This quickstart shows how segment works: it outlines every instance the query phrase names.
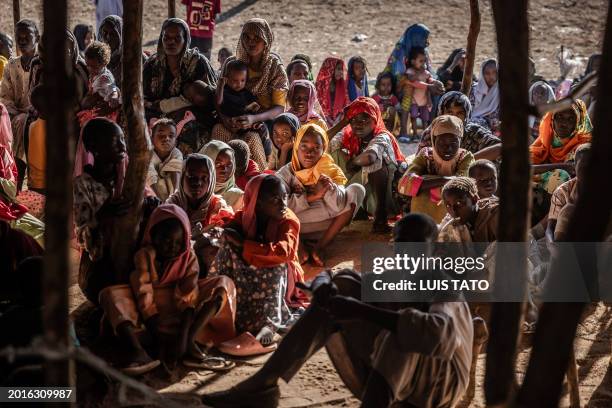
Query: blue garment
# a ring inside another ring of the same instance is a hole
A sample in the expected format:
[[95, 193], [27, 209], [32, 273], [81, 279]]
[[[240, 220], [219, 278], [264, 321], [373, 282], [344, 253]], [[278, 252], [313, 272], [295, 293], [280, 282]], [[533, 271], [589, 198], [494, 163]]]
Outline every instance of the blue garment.
[[430, 32], [430, 31], [424, 24], [415, 24], [408, 27], [396, 45], [388, 60], [387, 65], [384, 72], [391, 72], [397, 78], [406, 72], [405, 60], [409, 55], [412, 48], [415, 47], [421, 47], [425, 49], [427, 58], [426, 69], [431, 72], [427, 42]]
[[361, 82], [361, 87], [360, 87], [364, 94], [359, 94], [357, 88], [355, 80], [353, 78], [353, 66], [356, 61], [356, 57], [351, 57], [348, 62], [348, 91], [350, 102], [354, 101], [357, 97], [362, 96], [369, 97], [367, 71], [364, 72], [364, 76]]

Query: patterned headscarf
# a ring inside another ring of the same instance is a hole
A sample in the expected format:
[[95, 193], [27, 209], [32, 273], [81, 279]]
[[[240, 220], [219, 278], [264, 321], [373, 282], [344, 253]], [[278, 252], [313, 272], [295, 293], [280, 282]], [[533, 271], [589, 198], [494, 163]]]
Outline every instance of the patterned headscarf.
[[288, 99], [291, 105], [292, 104], [293, 94], [296, 88], [300, 87], [308, 89], [309, 95], [307, 106], [307, 111], [304, 115], [298, 116], [296, 111], [293, 105], [289, 111], [289, 112], [295, 114], [299, 119], [301, 124], [305, 123], [312, 119], [321, 119], [320, 115], [314, 110], [315, 104], [317, 101], [317, 93], [314, 85], [311, 81], [307, 80], [297, 80], [292, 83], [288, 96]]
[[[189, 28], [186, 22], [181, 19], [175, 18], [171, 18], [164, 21], [159, 37], [157, 45], [157, 52], [145, 65], [145, 70], [148, 66], [152, 66], [152, 72], [150, 88], [144, 92], [154, 97], [162, 97], [175, 96], [180, 94], [186, 78], [192, 77], [199, 64], [203, 62], [206, 66], [204, 78], [199, 78], [212, 87], [216, 87], [217, 76], [209, 61], [195, 49], [190, 48], [191, 38]], [[185, 41], [184, 49], [180, 52], [180, 66], [178, 75], [173, 80], [167, 91], [169, 95], [162, 95], [167, 71], [167, 57], [163, 45], [163, 32], [171, 25], [175, 25], [181, 28]]]
[[[396, 161], [401, 162], [406, 160], [400, 149], [395, 137], [387, 130], [383, 121], [379, 106], [375, 100], [369, 97], [359, 97], [346, 108], [345, 118], [350, 121], [354, 117], [361, 113], [365, 113], [375, 122], [373, 133], [374, 137], [383, 133], [388, 135], [391, 141]], [[350, 124], [343, 129], [342, 146], [349, 152], [349, 156], [353, 157], [359, 154], [360, 146], [360, 140], [353, 132]]]
[[[167, 203], [175, 204], [177, 205], [187, 212], [190, 222], [194, 225], [195, 223], [206, 219], [211, 201], [213, 197], [216, 183], [216, 176], [214, 162], [209, 157], [202, 154], [195, 153], [189, 155], [184, 162], [182, 174], [178, 190], [168, 198]], [[206, 187], [206, 191], [197, 209], [192, 210], [189, 205], [189, 198], [185, 192], [184, 187], [184, 183], [186, 175], [186, 169], [190, 162], [197, 162], [203, 164], [207, 169], [209, 173], [209, 182]]]
[[[301, 127], [298, 132], [293, 147], [291, 163], [291, 169], [300, 182], [305, 186], [313, 185], [317, 183], [322, 174], [329, 176], [336, 185], [345, 185], [347, 180], [341, 168], [336, 164], [331, 156], [326, 152], [329, 144], [326, 131], [316, 124], [308, 124]], [[302, 168], [301, 164], [298, 157], [298, 151], [301, 140], [307, 132], [311, 129], [321, 137], [323, 144], [322, 148], [323, 154], [317, 163], [312, 167], [308, 169]]]
[[464, 123], [467, 123], [471, 115], [472, 108], [471, 103], [468, 97], [464, 94], [458, 91], [451, 91], [442, 95], [438, 104], [438, 110], [439, 114], [442, 114], [452, 106], [457, 105], [461, 105], [465, 112], [465, 118]]
[[[347, 72], [346, 66], [343, 60], [335, 57], [327, 57], [324, 61], [318, 74], [316, 82], [316, 89], [323, 112], [326, 116], [335, 119], [343, 112], [344, 107], [348, 105], [350, 102], [346, 80]], [[335, 81], [335, 72], [337, 64], [341, 64], [343, 72], [342, 79]], [[332, 110], [331, 91], [331, 84], [333, 80], [335, 83], [335, 96]]]
[[288, 80], [286, 72], [278, 55], [271, 52], [271, 48], [274, 40], [274, 35], [268, 23], [265, 19], [257, 18], [252, 18], [245, 23], [242, 29], [238, 42], [235, 56], [230, 56], [225, 62], [222, 69], [223, 75], [225, 76], [228, 63], [233, 60], [238, 60], [249, 64], [249, 57], [245, 43], [249, 34], [255, 35], [264, 41], [265, 45], [259, 66], [253, 70], [261, 74], [255, 78], [249, 77], [247, 81], [246, 88], [258, 98], [271, 94], [272, 90], [288, 90]]
[[532, 164], [553, 163], [559, 163], [567, 161], [579, 146], [583, 144], [591, 141], [592, 124], [588, 115], [585, 103], [581, 100], [576, 100], [571, 104], [576, 116], [576, 125], [572, 134], [568, 136], [561, 135], [557, 135], [553, 127], [553, 123], [555, 114], [549, 112], [545, 115], [540, 124], [539, 136], [530, 147], [531, 158]]

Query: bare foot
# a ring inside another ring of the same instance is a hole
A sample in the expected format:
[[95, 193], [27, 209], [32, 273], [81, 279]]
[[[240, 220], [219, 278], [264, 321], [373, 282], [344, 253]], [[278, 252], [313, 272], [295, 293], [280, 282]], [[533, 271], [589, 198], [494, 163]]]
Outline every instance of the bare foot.
[[325, 267], [323, 251], [321, 248], [318, 248], [314, 247], [311, 253], [312, 262], [312, 266], [313, 265], [317, 267]]
[[301, 241], [300, 240], [298, 251], [298, 257], [300, 264], [304, 264], [307, 263], [310, 256], [309, 249], [307, 246], [307, 244]]
[[196, 361], [202, 361], [204, 360], [206, 356], [205, 355], [200, 348], [195, 342], [191, 342], [188, 346], [184, 358], [188, 359], [192, 359]]

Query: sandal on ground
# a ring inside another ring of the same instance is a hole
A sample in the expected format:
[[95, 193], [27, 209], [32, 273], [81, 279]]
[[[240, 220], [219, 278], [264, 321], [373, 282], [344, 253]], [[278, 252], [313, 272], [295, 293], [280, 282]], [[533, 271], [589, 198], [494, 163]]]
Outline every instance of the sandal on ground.
[[410, 143], [410, 140], [411, 142], [410, 136], [406, 135], [400, 135], [397, 139], [398, 142], [401, 143]]
[[247, 400], [249, 407], [271, 408], [279, 406], [280, 394], [280, 389], [278, 385], [272, 386], [251, 392], [242, 391], [234, 387], [224, 391], [207, 394], [202, 397], [202, 403], [206, 405], [219, 408], [244, 407]]
[[129, 376], [138, 376], [146, 373], [156, 368], [160, 365], [160, 360], [154, 360], [144, 364], [132, 365], [120, 369], [121, 372]]
[[242, 357], [247, 357], [265, 354], [275, 351], [278, 344], [274, 343], [269, 346], [263, 346], [250, 332], [246, 332], [233, 339], [224, 342], [218, 345], [217, 349], [223, 353], [231, 356]]
[[233, 361], [227, 360], [221, 357], [203, 356], [202, 360], [197, 360], [192, 358], [188, 358], [183, 360], [183, 364], [187, 367], [200, 369], [204, 369], [212, 371], [220, 372], [227, 371], [235, 367], [235, 363]]

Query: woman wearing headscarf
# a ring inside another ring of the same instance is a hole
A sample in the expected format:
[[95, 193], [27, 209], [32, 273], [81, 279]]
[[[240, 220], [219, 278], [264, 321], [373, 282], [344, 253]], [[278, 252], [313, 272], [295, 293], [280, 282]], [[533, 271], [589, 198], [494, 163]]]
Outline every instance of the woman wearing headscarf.
[[241, 209], [243, 205], [243, 198], [244, 192], [235, 185], [235, 173], [236, 165], [234, 151], [230, 146], [223, 142], [217, 140], [213, 140], [206, 144], [201, 151], [202, 154], [210, 158], [214, 164], [215, 180], [215, 184], [214, 193], [222, 196], [227, 203], [236, 211]]
[[121, 90], [122, 78], [122, 71], [121, 67], [122, 55], [122, 30], [123, 22], [121, 17], [114, 15], [110, 15], [105, 17], [100, 24], [98, 33], [99, 39], [109, 45], [111, 49], [111, 58], [107, 67], [113, 75], [116, 84]]
[[235, 283], [238, 295], [237, 302], [236, 327], [238, 332], [250, 332], [265, 345], [271, 342], [277, 330], [286, 326], [291, 320], [291, 311], [309, 305], [306, 296], [297, 288], [296, 284], [304, 281], [304, 274], [298, 259], [298, 252], [300, 224], [299, 219], [287, 206], [287, 192], [282, 180], [276, 176], [262, 174], [251, 179], [246, 186], [244, 201], [244, 209], [236, 213], [232, 222], [225, 226], [223, 243], [213, 264], [211, 274], [218, 274], [230, 277]]
[[[274, 39], [273, 33], [267, 21], [259, 18], [254, 18], [247, 21], [242, 28], [236, 50], [236, 55], [230, 57], [226, 60], [222, 69], [222, 75], [226, 77], [226, 70], [229, 62], [235, 60], [245, 62], [248, 67], [246, 89], [254, 95], [261, 108], [258, 113], [245, 115], [230, 119], [220, 114], [223, 126], [216, 126], [213, 138], [226, 142], [232, 139], [239, 129], [250, 129], [259, 122], [269, 122], [285, 110], [288, 88], [288, 79], [280, 57], [271, 51]], [[252, 159], [263, 169], [266, 163], [266, 153], [264, 149], [264, 139], [256, 132], [250, 131], [245, 133], [242, 137], [249, 146]]]
[[446, 91], [460, 91], [464, 72], [466, 52], [464, 48], [456, 48], [449, 56], [442, 66], [437, 71], [438, 80], [442, 82]]
[[472, 104], [472, 121], [479, 123], [489, 128], [494, 132], [498, 130], [499, 124], [499, 103], [500, 99], [498, 75], [498, 62], [494, 59], [488, 59], [483, 62], [480, 69], [480, 76], [477, 83], [472, 89], [470, 100]]
[[391, 72], [399, 82], [400, 76], [406, 72], [406, 65], [405, 61], [408, 57], [413, 47], [420, 47], [425, 49], [427, 58], [426, 69], [431, 72], [431, 63], [429, 59], [428, 49], [429, 43], [429, 36], [430, 32], [427, 26], [420, 24], [415, 24], [408, 27], [396, 45], [389, 58], [386, 66], [383, 72]]
[[[501, 153], [501, 140], [491, 133], [489, 129], [477, 123], [470, 121], [472, 107], [469, 98], [461, 92], [455, 91], [451, 91], [444, 94], [439, 101], [438, 110], [439, 114], [444, 115], [452, 115], [457, 117], [463, 121], [463, 136], [461, 140], [461, 147], [474, 155], [475, 159], [481, 159], [496, 160]], [[422, 138], [417, 150], [417, 153], [427, 147], [431, 147], [431, 125], [423, 133]]]
[[405, 159], [394, 136], [386, 129], [378, 105], [374, 99], [367, 97], [359, 97], [346, 108], [344, 116], [349, 125], [331, 139], [329, 148], [330, 154], [349, 180], [349, 184], [358, 183], [366, 188], [366, 211], [374, 216], [373, 233], [387, 233], [391, 230], [387, 222], [389, 218], [399, 214], [401, 210], [393, 195], [393, 184], [397, 170], [403, 171]]
[[[529, 89], [529, 103], [534, 106], [546, 104], [555, 101], [555, 96], [554, 91], [548, 83], [544, 81], [537, 81], [531, 85]], [[531, 115], [529, 117], [529, 127], [531, 130], [532, 142], [539, 137], [539, 127], [541, 122], [541, 118]]]
[[[217, 75], [207, 59], [195, 49], [190, 48], [191, 37], [187, 23], [179, 18], [172, 18], [164, 21], [157, 44], [157, 53], [150, 57], [143, 66], [143, 83], [146, 113], [148, 118], [162, 116], [162, 111], [172, 116], [176, 111], [181, 113], [182, 109], [161, 108], [170, 101], [182, 96], [187, 86], [197, 82], [198, 95], [189, 94], [189, 101], [198, 107], [192, 111], [201, 121], [206, 123], [208, 129], [212, 128], [211, 120], [213, 109], [212, 99], [217, 83]], [[173, 117], [178, 124], [183, 117]]]
[[331, 127], [340, 121], [344, 109], [350, 102], [348, 93], [347, 76], [347, 69], [343, 60], [335, 57], [329, 57], [324, 60], [316, 80], [316, 89], [322, 111], [325, 117], [326, 124]]
[[559, 112], [546, 114], [541, 121], [539, 136], [530, 147], [531, 160], [535, 183], [534, 194], [534, 202], [531, 221], [538, 222], [546, 215], [552, 194], [558, 186], [569, 180], [574, 172], [574, 155], [577, 148], [582, 145], [591, 141], [592, 125], [583, 100], [575, 100], [569, 109]]
[[291, 162], [281, 168], [276, 174], [284, 181], [289, 192], [288, 206], [299, 218], [301, 226], [302, 248], [301, 263], [311, 258], [314, 266], [324, 266], [324, 250], [344, 227], [349, 224], [365, 198], [365, 188], [357, 183], [345, 187], [347, 180], [342, 170], [327, 152], [328, 144], [327, 132], [318, 125], [310, 123], [299, 128], [294, 144]]

